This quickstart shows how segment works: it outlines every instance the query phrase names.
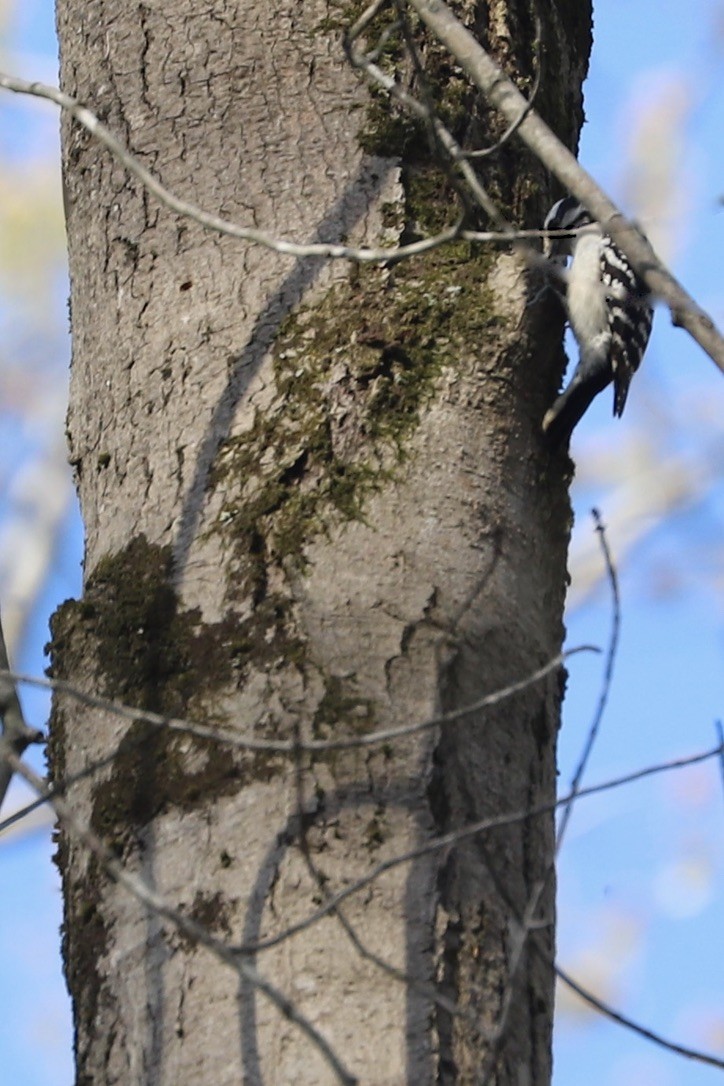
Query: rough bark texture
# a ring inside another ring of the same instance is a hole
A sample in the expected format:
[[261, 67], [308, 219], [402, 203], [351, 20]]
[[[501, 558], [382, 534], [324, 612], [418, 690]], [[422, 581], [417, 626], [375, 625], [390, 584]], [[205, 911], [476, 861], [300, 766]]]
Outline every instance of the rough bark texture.
[[[457, 246], [393, 268], [369, 270], [290, 260], [210, 234], [158, 207], [83, 131], [65, 123], [63, 141], [72, 286], [73, 368], [68, 430], [86, 528], [84, 597], [60, 609], [53, 624], [53, 673], [134, 705], [214, 723], [257, 737], [334, 738], [414, 722], [469, 703], [540, 666], [561, 647], [568, 513], [564, 484], [539, 439], [539, 422], [557, 387], [561, 359], [552, 312], [529, 301], [525, 275], [513, 256]], [[58, 779], [117, 755], [68, 791], [78, 812], [154, 890], [231, 943], [250, 942], [285, 928], [380, 862], [474, 819], [535, 806], [553, 797], [560, 684], [556, 676], [494, 710], [383, 748], [290, 759], [247, 754], [57, 702], [51, 760]], [[450, 215], [451, 192], [421, 133], [361, 86], [342, 58], [339, 29], [358, 9], [324, 2], [58, 0], [63, 87], [91, 106], [168, 186], [212, 211], [298, 239], [392, 241], [434, 228]], [[316, 1024], [361, 1083], [475, 1083], [508, 988], [516, 925], [540, 879], [548, 879], [536, 916], [548, 920], [519, 962], [496, 1080], [501, 1085], [549, 1081], [553, 942], [552, 819], [533, 817], [390, 871], [344, 904], [345, 915], [369, 950], [419, 982], [403, 985], [359, 953], [334, 915], [251, 960]], [[335, 1079], [318, 1050], [247, 982], [120, 891], [71, 838], [61, 833], [59, 856], [66, 891], [65, 960], [75, 1010], [78, 1084], [324, 1084]], [[558, 0], [546, 13], [540, 109], [561, 135], [575, 143], [590, 34], [589, 5]], [[484, 181], [514, 221], [535, 226], [552, 195], [537, 164], [511, 142], [485, 166]], [[531, 84], [533, 23], [526, 0], [459, 6], [523, 86]], [[422, 47], [430, 82], [451, 127], [470, 145], [490, 142], [502, 129], [437, 47]], [[424, 981], [471, 1014], [456, 1017], [432, 1003]], [[312, 878], [300, 846], [301, 831], [322, 880]]]

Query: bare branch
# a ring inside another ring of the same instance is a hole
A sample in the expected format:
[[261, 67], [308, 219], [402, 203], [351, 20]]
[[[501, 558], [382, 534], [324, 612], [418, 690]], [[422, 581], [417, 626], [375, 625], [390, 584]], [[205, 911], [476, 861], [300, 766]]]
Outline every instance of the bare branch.
[[[421, 723], [347, 739], [335, 740], [316, 740], [298, 744], [293, 741], [272, 741], [243, 738], [233, 731], [177, 718], [170, 718], [145, 710], [137, 709], [93, 694], [89, 694], [64, 681], [37, 677], [0, 670], [0, 677], [67, 695], [82, 704], [105, 711], [134, 722], [141, 721], [156, 727], [186, 733], [202, 739], [226, 744], [238, 749], [259, 752], [293, 754], [297, 751], [310, 752], [346, 749], [387, 743], [396, 738], [455, 721], [468, 713], [491, 706], [533, 684], [560, 665], [569, 656], [584, 651], [600, 651], [592, 646], [581, 646], [560, 655], [527, 679], [488, 696], [479, 703]], [[50, 790], [51, 795], [62, 794], [71, 785], [92, 775], [115, 760], [117, 751], [96, 760], [80, 771], [56, 782]], [[0, 834], [29, 814], [43, 801], [35, 801], [0, 823]], [[142, 744], [146, 738], [140, 731], [135, 737], [127, 738], [129, 743]], [[36, 742], [45, 741], [42, 732], [33, 733]]]
[[[501, 1008], [495, 1028], [489, 1040], [489, 1048], [484, 1060], [479, 1080], [481, 1086], [487, 1086], [491, 1082], [501, 1055], [515, 995], [514, 983], [530, 935], [542, 926], [551, 926], [552, 920], [542, 921], [536, 917], [541, 897], [547, 885], [554, 868], [552, 863], [546, 875], [537, 881], [530, 896], [523, 916], [518, 918], [506, 887], [501, 884], [501, 880], [495, 878], [496, 888], [509, 909], [510, 937], [511, 946], [508, 956], [508, 970]], [[486, 868], [495, 877], [495, 866], [489, 863]]]
[[509, 125], [505, 132], [494, 144], [489, 147], [465, 153], [468, 159], [477, 159], [489, 157], [498, 152], [503, 146], [516, 132], [532, 108], [540, 88], [542, 72], [541, 54], [542, 36], [542, 26], [539, 12], [537, 8], [534, 14], [535, 24], [535, 34], [533, 45], [536, 60], [534, 80], [530, 95], [518, 115]]
[[96, 856], [106, 873], [130, 894], [158, 915], [165, 919], [196, 943], [205, 947], [266, 996], [284, 1016], [294, 1023], [318, 1049], [343, 1086], [356, 1086], [358, 1079], [347, 1071], [329, 1044], [316, 1028], [283, 993], [206, 928], [167, 902], [164, 897], [145, 882], [127, 871], [112, 851], [76, 814], [70, 803], [50, 790], [47, 784], [15, 755], [11, 753], [7, 757], [13, 771], [23, 778], [35, 791], [52, 805], [58, 817], [69, 831]]
[[375, 65], [362, 58], [360, 64], [371, 78], [380, 83], [407, 108], [417, 116], [425, 116], [438, 130], [439, 139], [454, 163], [461, 171], [475, 199], [501, 228], [495, 231], [476, 231], [463, 229], [461, 217], [455, 224], [432, 237], [398, 247], [360, 248], [328, 243], [299, 244], [285, 239], [275, 238], [263, 231], [237, 224], [211, 214], [177, 196], [160, 183], [124, 146], [94, 114], [76, 100], [55, 88], [36, 82], [31, 82], [0, 72], [0, 87], [13, 92], [38, 97], [52, 102], [68, 112], [110, 151], [112, 155], [154, 195], [163, 206], [209, 230], [268, 248], [282, 255], [336, 259], [368, 263], [393, 263], [437, 248], [458, 240], [487, 244], [501, 244], [560, 235], [567, 236], [568, 232], [550, 232], [534, 229], [516, 230], [507, 223], [467, 162], [465, 154], [441, 122], [411, 95], [404, 91]]
[[[237, 952], [252, 954], [272, 947], [311, 926], [346, 899], [364, 889], [390, 870], [436, 852], [445, 850], [462, 840], [541, 815], [545, 815], [569, 802], [571, 796], [564, 796], [552, 802], [485, 819], [437, 837], [396, 856], [381, 862], [364, 875], [336, 894], [323, 906], [303, 920], [291, 926], [280, 934], [252, 943], [247, 943], [236, 947]], [[618, 788], [654, 775], [684, 768], [722, 757], [724, 746], [718, 745], [712, 749], [687, 757], [656, 764], [578, 791], [576, 800]]]
[[[532, 942], [533, 949], [561, 980], [587, 1002], [603, 1014], [643, 1037], [675, 1053], [700, 1062], [724, 1068], [724, 1059], [671, 1041], [641, 1025], [619, 1012], [574, 981], [555, 961], [552, 955], [538, 942]], [[505, 1016], [501, 1015], [495, 1042], [485, 1061], [480, 1079], [481, 1086], [487, 1086], [495, 1069], [504, 1031], [505, 1021], [512, 997], [512, 982], [519, 960], [512, 956], [513, 962], [509, 973], [504, 1000]], [[516, 950], [519, 955], [530, 933], [537, 927], [531, 905], [540, 896], [537, 892], [546, 882], [542, 879], [533, 894], [525, 915], [521, 920], [517, 918], [514, 906], [506, 887], [502, 886], [496, 881], [496, 885], [509, 910], [511, 919], [519, 930]]]
[[29, 727], [25, 721], [17, 692], [15, 681], [11, 673], [1, 619], [0, 622], [0, 718], [2, 722], [2, 733], [0, 737], [0, 808], [2, 807], [13, 773], [10, 754], [20, 757], [29, 745], [43, 741], [43, 733]]
[[670, 1051], [699, 1062], [724, 1069], [724, 1059], [672, 1042], [643, 1026], [617, 1011], [581, 986], [567, 973], [557, 965], [555, 970], [558, 977], [582, 999], [606, 1016], [645, 1038]]
[[618, 579], [606, 538], [605, 528], [598, 510], [594, 508], [592, 512], [603, 556], [612, 596], [612, 625], [600, 695], [594, 716], [580, 760], [574, 774], [570, 789], [570, 799], [563, 809], [557, 837], [556, 853], [560, 850], [583, 775], [602, 722], [610, 691], [620, 635], [621, 613]]
[[365, 10], [348, 31], [348, 36], [349, 40], [353, 40], [362, 34], [374, 17], [386, 6], [390, 3], [390, 0], [374, 0]]
[[[703, 311], [656, 256], [650, 244], [632, 224], [627, 221], [611, 200], [535, 112], [531, 108], [519, 123], [518, 134], [567, 189], [581, 201], [630, 260], [653, 294], [669, 306], [674, 324], [685, 328], [724, 373], [724, 341], [710, 316]], [[447, 48], [473, 82], [511, 124], [515, 121], [528, 103], [514, 84], [442, 0], [407, 0], [431, 31]]]
[[48, 799], [43, 796], [36, 799], [30, 803], [25, 805], [0, 821], [0, 835], [1, 835], [28, 817], [34, 812], [48, 803]]
[[293, 754], [298, 748], [305, 752], [338, 751], [384, 744], [396, 739], [453, 723], [471, 714], [498, 704], [533, 685], [561, 666], [566, 659], [581, 652], [600, 652], [596, 646], [583, 645], [561, 653], [525, 678], [490, 694], [469, 705], [417, 723], [333, 740], [307, 740], [298, 745], [294, 740], [270, 740], [246, 738], [228, 728], [218, 728], [133, 707], [83, 691], [64, 680], [42, 678], [0, 669], [0, 677], [65, 694], [81, 704], [112, 713], [121, 718], [135, 722], [142, 721], [151, 725], [189, 734], [203, 739], [224, 743], [232, 747], [253, 752]]
[[284, 239], [275, 238], [263, 231], [239, 225], [212, 214], [177, 196], [160, 183], [125, 147], [100, 120], [97, 116], [70, 96], [53, 87], [36, 82], [31, 82], [0, 72], [0, 87], [13, 92], [41, 98], [53, 102], [71, 115], [97, 139], [163, 205], [176, 213], [192, 220], [207, 229], [245, 241], [261, 245], [280, 254], [299, 258], [314, 257], [353, 260], [368, 263], [390, 263], [437, 248], [460, 237], [461, 221], [433, 236], [396, 248], [358, 248], [337, 244], [318, 243], [300, 244]]
[[[709, 316], [699, 307], [656, 256], [649, 243], [632, 224], [628, 223], [603, 191], [538, 116], [518, 90], [441, 0], [408, 0], [426, 24], [449, 49], [473, 81], [509, 121], [540, 159], [585, 205], [628, 256], [655, 296], [668, 304], [675, 324], [685, 328], [724, 372], [724, 341]], [[433, 249], [462, 236], [460, 222], [435, 236], [396, 248], [357, 248], [336, 244], [311, 243], [306, 245], [273, 238], [265, 232], [235, 224], [206, 212], [168, 191], [120, 142], [91, 111], [58, 89], [0, 73], [0, 88], [52, 101], [77, 119], [93, 135], [165, 206], [209, 229], [264, 246], [282, 255], [344, 259], [365, 262], [392, 262]], [[372, 3], [356, 26], [367, 22], [383, 5]]]
[[367, 55], [356, 48], [355, 41], [359, 34], [358, 23], [350, 31], [345, 41], [345, 50], [351, 64], [365, 75], [368, 79], [381, 87], [410, 114], [428, 125], [434, 138], [453, 164], [458, 167], [476, 201], [503, 232], [503, 237], [509, 240], [513, 231], [481, 183], [474, 170], [467, 161], [468, 157], [432, 108], [401, 87], [389, 74], [385, 72]]
[[722, 782], [724, 785], [724, 730], [722, 727], [721, 721], [717, 721], [715, 726], [719, 740], [721, 750], [720, 757], [720, 765], [722, 778]]
[[310, 848], [307, 827], [310, 816], [305, 809], [303, 789], [303, 769], [301, 761], [302, 748], [300, 744], [295, 751], [295, 779], [297, 814], [299, 830], [299, 847], [309, 873], [314, 882], [320, 897], [330, 905], [330, 914], [335, 917], [352, 945], [363, 960], [369, 961], [392, 979], [428, 999], [451, 1015], [472, 1020], [470, 1013], [440, 994], [432, 984], [421, 982], [368, 949], [340, 906], [334, 903], [326, 879], [315, 863]]
[[[566, 806], [573, 798], [578, 799], [625, 785], [652, 775], [701, 763], [715, 757], [724, 758], [724, 742], [711, 749], [695, 755], [656, 764], [609, 781], [580, 790], [575, 794], [564, 796], [551, 803], [486, 819], [432, 840], [414, 849], [383, 862], [365, 876], [338, 893], [316, 912], [278, 935], [253, 943], [244, 944], [236, 948], [237, 953], [251, 954], [274, 946], [315, 923], [348, 897], [358, 892], [392, 868], [447, 848], [461, 840]], [[250, 749], [257, 749], [234, 734], [129, 708], [80, 691], [58, 680], [49, 680], [17, 675], [17, 680], [35, 685], [54, 688], [92, 706], [118, 713], [125, 718], [136, 720], [141, 719], [153, 724], [171, 727]], [[307, 752], [319, 749], [337, 749], [337, 743], [320, 742], [304, 744], [272, 744], [272, 749], [288, 753], [298, 750]], [[43, 796], [49, 800], [56, 797], [73, 782], [95, 771], [96, 765], [45, 789]], [[517, 684], [482, 700], [489, 704], [527, 685], [559, 662], [557, 657], [548, 667], [522, 684]], [[436, 719], [434, 723], [443, 723], [472, 711], [472, 706]], [[19, 819], [26, 811], [0, 823], [0, 832]], [[377, 741], [389, 733], [374, 733]], [[103, 763], [112, 761], [112, 754]], [[425, 722], [423, 726], [429, 726], [434, 722]], [[38, 805], [33, 803], [28, 811]]]
[[[620, 631], [620, 602], [617, 578], [606, 539], [605, 531], [599, 512], [594, 509], [593, 514], [612, 590], [613, 604], [613, 620], [599, 700], [580, 760], [573, 777], [567, 801], [563, 807], [555, 848], [546, 871], [533, 887], [523, 915], [519, 920], [515, 917], [516, 910], [505, 886], [497, 886], [498, 891], [507, 904], [513, 921], [511, 935], [512, 948], [509, 953], [508, 976], [494, 1037], [484, 1062], [481, 1082], [486, 1085], [492, 1078], [502, 1049], [514, 995], [514, 981], [530, 936], [538, 924], [537, 915], [540, 901], [555, 870], [555, 861], [560, 852], [568, 825], [580, 788], [583, 775], [602, 722], [610, 690]], [[490, 870], [494, 871], [493, 865], [489, 865]]]

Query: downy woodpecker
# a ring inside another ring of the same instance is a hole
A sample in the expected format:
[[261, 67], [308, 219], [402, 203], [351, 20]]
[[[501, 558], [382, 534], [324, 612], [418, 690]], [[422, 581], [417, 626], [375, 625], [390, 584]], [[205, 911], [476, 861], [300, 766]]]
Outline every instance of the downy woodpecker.
[[542, 429], [556, 446], [566, 441], [596, 395], [612, 382], [614, 386], [613, 415], [622, 415], [631, 380], [641, 361], [649, 339], [653, 313], [647, 289], [624, 255], [577, 200], [569, 196], [558, 201], [549, 212], [544, 225], [544, 229], [580, 231], [570, 237], [546, 238], [545, 251], [551, 263], [565, 269], [568, 257], [573, 256], [560, 290], [569, 323], [579, 347], [579, 361], [569, 384], [545, 415]]

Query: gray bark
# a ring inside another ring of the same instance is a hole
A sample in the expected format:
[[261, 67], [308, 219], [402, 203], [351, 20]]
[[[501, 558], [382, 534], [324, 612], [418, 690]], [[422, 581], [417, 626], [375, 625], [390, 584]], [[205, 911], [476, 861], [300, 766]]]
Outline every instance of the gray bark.
[[[73, 366], [68, 430], [86, 530], [84, 596], [60, 609], [53, 624], [54, 674], [139, 707], [213, 723], [258, 738], [337, 738], [415, 722], [466, 705], [538, 668], [560, 649], [569, 510], [561, 472], [540, 441], [539, 426], [560, 374], [559, 328], [546, 307], [530, 306], [525, 270], [514, 256], [458, 246], [393, 268], [358, 269], [285, 258], [207, 233], [161, 208], [78, 128], [65, 124], [63, 145], [72, 290]], [[232, 945], [283, 930], [381, 862], [473, 820], [541, 805], [554, 797], [560, 681], [556, 675], [494, 709], [384, 747], [300, 756], [250, 755], [56, 701], [51, 755], [58, 780], [116, 756], [67, 791], [75, 809], [151, 887]], [[432, 228], [451, 206], [451, 193], [419, 134], [390, 123], [345, 64], [339, 42], [340, 7], [322, 2], [198, 5], [186, 0], [139, 6], [59, 0], [63, 88], [92, 106], [169, 188], [215, 212], [302, 240], [394, 241], [405, 231]], [[325, 1036], [349, 1071], [368, 1084], [477, 1082], [508, 989], [513, 995], [495, 1082], [549, 1081], [553, 926], [552, 817], [531, 817], [390, 870], [344, 903], [343, 913], [366, 946], [414, 982], [401, 984], [360, 952], [334, 914], [251, 960]], [[58, 851], [65, 892], [65, 962], [75, 1013], [79, 1084], [323, 1084], [335, 1080], [319, 1049], [234, 971], [127, 896], [65, 832]], [[577, 131], [589, 25], [561, 2], [546, 16], [547, 56], [540, 106], [570, 143]], [[534, 226], [551, 196], [542, 170], [512, 143], [486, 167], [485, 179], [515, 221]], [[464, 5], [479, 31], [516, 77], [530, 76], [532, 28], [523, 3]], [[490, 141], [503, 128], [466, 90], [439, 48], [424, 53], [463, 138]], [[510, 979], [515, 923], [543, 878], [538, 928]], [[454, 1017], [429, 997], [432, 988], [467, 1013]]]

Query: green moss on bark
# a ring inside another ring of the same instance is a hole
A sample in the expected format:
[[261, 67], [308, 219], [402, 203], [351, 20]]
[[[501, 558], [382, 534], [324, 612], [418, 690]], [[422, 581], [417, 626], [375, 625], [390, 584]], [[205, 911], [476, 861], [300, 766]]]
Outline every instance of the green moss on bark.
[[250, 598], [257, 608], [269, 592], [270, 566], [304, 569], [304, 546], [336, 524], [365, 517], [367, 498], [390, 484], [411, 453], [413, 436], [448, 367], [469, 365], [472, 341], [493, 334], [498, 323], [485, 288], [488, 258], [471, 255], [468, 245], [460, 244], [389, 270], [363, 268], [353, 282], [336, 285], [319, 304], [293, 312], [281, 330], [274, 348], [275, 399], [263, 412], [258, 411], [249, 430], [225, 442], [218, 455], [211, 483], [226, 495], [216, 529], [235, 547], [237, 562], [229, 587], [229, 596]]
[[[92, 854], [87, 860], [86, 877], [82, 885], [82, 895], [78, 886], [71, 887], [66, 884], [64, 894], [65, 916], [62, 928], [62, 953], [69, 990], [74, 994], [74, 1011], [77, 1037], [92, 1037], [97, 1014], [102, 982], [100, 963], [108, 950], [110, 931], [103, 917], [100, 905], [104, 875], [98, 860]], [[65, 874], [65, 867], [60, 870]]]
[[[214, 709], [220, 695], [243, 685], [251, 669], [266, 669], [281, 661], [292, 666], [303, 661], [302, 643], [289, 633], [287, 603], [270, 597], [252, 618], [241, 620], [231, 613], [218, 623], [203, 623], [198, 610], [182, 610], [172, 583], [172, 561], [169, 548], [152, 545], [141, 535], [120, 552], [103, 559], [89, 578], [82, 601], [65, 601], [52, 619], [52, 675], [67, 680], [92, 669], [94, 692], [137, 708], [169, 716], [190, 718], [230, 726]], [[264, 779], [278, 772], [283, 763], [275, 757], [230, 752], [228, 745], [190, 736], [138, 720], [127, 729], [114, 756], [112, 781], [102, 780], [94, 790], [91, 825], [95, 832], [122, 853], [130, 832], [148, 823], [162, 810], [171, 806], [192, 808], [212, 795], [235, 792], [245, 778]], [[64, 710], [55, 710], [50, 751], [53, 779], [62, 780], [66, 771], [66, 719]]]

